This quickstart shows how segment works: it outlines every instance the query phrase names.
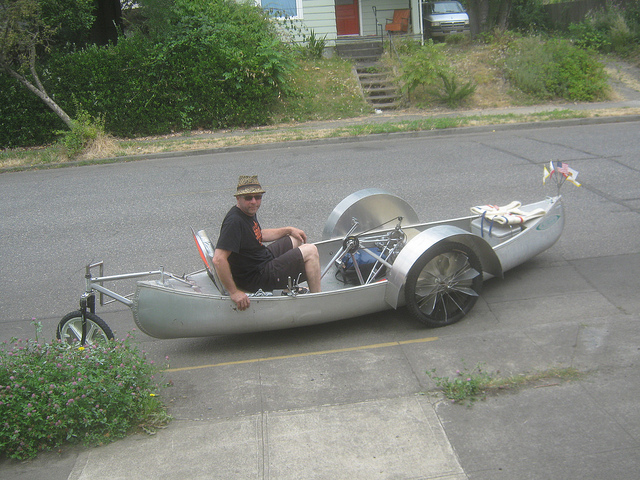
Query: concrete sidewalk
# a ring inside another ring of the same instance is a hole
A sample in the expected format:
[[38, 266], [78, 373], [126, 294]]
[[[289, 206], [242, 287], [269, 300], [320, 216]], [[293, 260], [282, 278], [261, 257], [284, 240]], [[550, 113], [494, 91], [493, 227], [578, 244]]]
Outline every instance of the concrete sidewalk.
[[[474, 479], [637, 478], [640, 459], [640, 371], [637, 366], [640, 355], [640, 280], [640, 255], [623, 255], [567, 262], [546, 254], [511, 272], [507, 280], [491, 280], [475, 308], [471, 319], [440, 330], [414, 329], [410, 320], [394, 345], [366, 345], [326, 353], [318, 352], [168, 373], [175, 386], [167, 391], [175, 421], [154, 436], [136, 435], [99, 448], [66, 450], [61, 456], [50, 453], [23, 464], [2, 462], [2, 479], [181, 479], [188, 478], [245, 479], [249, 478], [306, 479]], [[587, 374], [582, 379], [567, 382], [551, 379], [539, 384], [477, 401], [471, 408], [451, 403], [438, 394], [426, 371], [434, 368], [442, 375], [483, 362], [485, 370], [503, 377], [570, 365]], [[359, 328], [362, 321], [370, 328], [383, 328], [395, 314], [394, 322], [402, 322], [402, 316], [389, 311], [372, 319], [359, 319], [332, 328]]]

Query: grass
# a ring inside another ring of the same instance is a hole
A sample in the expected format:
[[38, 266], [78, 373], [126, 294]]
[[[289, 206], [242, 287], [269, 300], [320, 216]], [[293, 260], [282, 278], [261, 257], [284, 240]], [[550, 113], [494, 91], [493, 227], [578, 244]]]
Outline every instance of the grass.
[[565, 382], [581, 379], [585, 374], [572, 367], [560, 368], [553, 368], [543, 371], [504, 377], [499, 377], [499, 372], [491, 374], [486, 371], [481, 363], [472, 369], [465, 367], [456, 371], [452, 377], [437, 377], [435, 368], [426, 374], [432, 379], [443, 394], [454, 403], [471, 405], [478, 400], [483, 400], [489, 395], [495, 395], [508, 392], [514, 392], [524, 388], [537, 388], [555, 386]]
[[57, 147], [53, 146], [34, 149], [23, 149], [0, 152], [0, 169], [7, 171], [17, 171], [27, 169], [48, 168], [69, 165], [80, 165], [115, 162], [119, 159], [135, 160], [145, 155], [236, 147], [292, 141], [321, 139], [435, 130], [464, 127], [536, 122], [626, 114], [639, 114], [638, 109], [631, 109], [621, 110], [558, 110], [525, 114], [461, 114], [457, 116], [435, 117], [409, 121], [403, 120], [338, 126], [324, 125], [319, 127], [286, 125], [230, 132], [193, 132], [187, 136], [178, 134], [155, 139], [123, 140], [111, 139], [111, 148], [102, 150], [102, 156], [96, 155], [91, 157], [84, 155], [72, 160], [65, 156], [56, 157]]
[[361, 96], [358, 83], [351, 70], [353, 64], [338, 57], [327, 59], [299, 59], [298, 67], [292, 77], [293, 93], [280, 102], [274, 113], [274, 122], [279, 124], [295, 122], [304, 122], [316, 120], [328, 120], [353, 117], [373, 113], [373, 109]]
[[[640, 113], [639, 109], [574, 111], [564, 110], [526, 114], [486, 115], [474, 112], [482, 109], [532, 105], [536, 101], [514, 88], [504, 79], [499, 66], [502, 51], [500, 45], [468, 44], [446, 45], [446, 54], [456, 72], [460, 72], [460, 82], [473, 81], [476, 86], [475, 93], [465, 101], [465, 109], [448, 109], [445, 105], [435, 104], [422, 108], [416, 106], [429, 103], [419, 90], [412, 95], [412, 103], [404, 113], [423, 114], [425, 119], [415, 121], [389, 120], [385, 122], [355, 122], [349, 127], [331, 121], [361, 117], [374, 113], [362, 97], [350, 63], [339, 58], [325, 59], [301, 59], [292, 79], [292, 94], [278, 104], [275, 110], [272, 125], [240, 130], [208, 131], [189, 131], [150, 138], [120, 139], [106, 135], [98, 136], [79, 156], [70, 158], [64, 146], [59, 143], [44, 147], [0, 151], [0, 171], [5, 171], [110, 162], [125, 158], [132, 159], [163, 153], [214, 149], [280, 142], [434, 130], [472, 126], [494, 125]], [[313, 124], [320, 121], [324, 124]]]

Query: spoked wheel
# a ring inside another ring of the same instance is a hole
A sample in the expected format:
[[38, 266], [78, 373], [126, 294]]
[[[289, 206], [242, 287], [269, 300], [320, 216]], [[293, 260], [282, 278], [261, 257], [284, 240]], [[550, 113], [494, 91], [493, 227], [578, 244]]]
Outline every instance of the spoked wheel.
[[[58, 339], [70, 344], [80, 343], [82, 339], [82, 315], [80, 310], [67, 314], [60, 322], [57, 329], [56, 336]], [[99, 317], [93, 313], [87, 312], [85, 316], [86, 320], [86, 336], [85, 343], [90, 345], [111, 340], [113, 340], [114, 336], [111, 330], [105, 322]]]
[[480, 260], [473, 250], [465, 245], [458, 243], [449, 242], [438, 246], [426, 252], [417, 260], [408, 273], [405, 288], [405, 298], [408, 309], [419, 321], [433, 328], [449, 325], [459, 321], [475, 304], [482, 288], [482, 268]]

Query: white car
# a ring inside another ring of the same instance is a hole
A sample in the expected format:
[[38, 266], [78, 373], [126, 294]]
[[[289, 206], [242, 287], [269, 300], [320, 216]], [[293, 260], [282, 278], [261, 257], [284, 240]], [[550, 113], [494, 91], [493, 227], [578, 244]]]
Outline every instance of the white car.
[[432, 1], [423, 3], [423, 17], [425, 38], [443, 38], [448, 35], [456, 33], [465, 34], [470, 34], [470, 28], [469, 17], [463, 6], [457, 1]]

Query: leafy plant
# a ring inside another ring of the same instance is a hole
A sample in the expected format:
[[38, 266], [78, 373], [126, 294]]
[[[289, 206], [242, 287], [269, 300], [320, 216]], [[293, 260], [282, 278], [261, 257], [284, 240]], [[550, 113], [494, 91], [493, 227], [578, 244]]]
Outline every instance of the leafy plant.
[[477, 86], [473, 81], [468, 81], [462, 84], [458, 82], [456, 73], [447, 74], [442, 71], [439, 75], [442, 81], [441, 89], [432, 91], [437, 97], [451, 108], [455, 108], [461, 104], [466, 99], [475, 93]]
[[625, 55], [633, 51], [640, 36], [640, 25], [638, 21], [640, 9], [640, 2], [630, 2], [624, 8], [612, 2], [606, 4], [601, 8], [589, 12], [584, 21], [578, 24], [571, 24], [568, 29], [570, 37], [580, 46], [584, 48], [590, 48], [604, 53], [612, 52]]
[[546, 99], [558, 97], [573, 101], [591, 101], [605, 97], [608, 88], [606, 73], [602, 64], [586, 51], [577, 47], [567, 40], [557, 40], [543, 41], [536, 37], [527, 37], [512, 42], [506, 52], [505, 73], [514, 85], [524, 92], [537, 98]]
[[576, 45], [582, 48], [591, 49], [605, 52], [610, 50], [611, 42], [608, 34], [605, 30], [597, 28], [593, 23], [586, 22], [575, 24], [570, 24], [568, 28], [570, 37], [574, 39]]
[[36, 340], [13, 340], [0, 344], [0, 452], [11, 458], [23, 459], [33, 457], [41, 450], [52, 449], [67, 443], [102, 444], [124, 436], [135, 427], [151, 430], [167, 423], [170, 418], [165, 411], [158, 395], [160, 386], [155, 376], [158, 369], [133, 345], [130, 335], [125, 340], [83, 347], [74, 346], [61, 342], [43, 343], [38, 340], [38, 329], [36, 326]]
[[565, 381], [577, 380], [585, 374], [572, 367], [560, 368], [551, 368], [544, 371], [501, 378], [497, 374], [490, 374], [484, 370], [483, 364], [477, 364], [475, 368], [469, 370], [465, 365], [463, 369], [458, 371], [451, 377], [440, 377], [436, 375], [436, 370], [426, 371], [427, 375], [431, 378], [442, 391], [445, 396], [455, 403], [464, 404], [468, 402], [469, 406], [479, 399], [485, 399], [489, 393], [495, 394], [499, 392], [510, 391], [520, 388], [533, 385], [540, 386], [555, 386]]
[[77, 118], [72, 121], [71, 129], [57, 132], [62, 135], [59, 141], [62, 146], [66, 149], [67, 155], [71, 158], [75, 157], [84, 151], [89, 145], [100, 137], [105, 135], [104, 122], [101, 118], [93, 119], [85, 110], [79, 110]]
[[305, 51], [307, 56], [313, 59], [318, 59], [322, 58], [324, 51], [326, 47], [326, 34], [322, 37], [317, 36], [314, 30], [312, 28], [309, 34], [304, 36], [304, 40], [306, 43], [306, 47]]
[[470, 370], [465, 367], [463, 370], [457, 370], [453, 377], [437, 377], [435, 369], [427, 372], [427, 374], [436, 384], [442, 391], [446, 397], [456, 403], [474, 402], [479, 398], [484, 396], [484, 387], [491, 381], [491, 376], [482, 369], [482, 365], [478, 364], [475, 368]]
[[409, 55], [403, 56], [400, 76], [401, 90], [404, 92], [410, 93], [420, 86], [430, 86], [434, 84], [442, 73], [447, 72], [447, 63], [441, 45], [435, 45], [431, 39], [423, 47]]

